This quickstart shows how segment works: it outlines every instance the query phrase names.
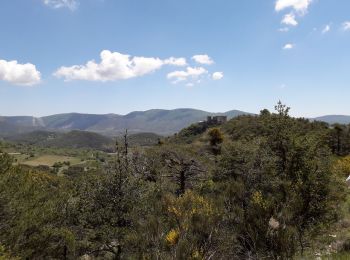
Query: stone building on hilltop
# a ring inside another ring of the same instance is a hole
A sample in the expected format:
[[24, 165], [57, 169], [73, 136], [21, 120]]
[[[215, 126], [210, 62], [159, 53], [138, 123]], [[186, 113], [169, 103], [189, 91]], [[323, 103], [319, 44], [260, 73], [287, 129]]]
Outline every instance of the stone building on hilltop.
[[207, 124], [212, 125], [216, 125], [223, 124], [227, 122], [227, 116], [207, 116]]

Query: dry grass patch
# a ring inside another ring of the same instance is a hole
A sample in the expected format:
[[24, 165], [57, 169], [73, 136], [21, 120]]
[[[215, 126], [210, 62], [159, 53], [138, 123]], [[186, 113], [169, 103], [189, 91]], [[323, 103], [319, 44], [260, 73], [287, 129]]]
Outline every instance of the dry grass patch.
[[52, 167], [55, 163], [69, 161], [72, 165], [80, 163], [80, 162], [79, 158], [66, 156], [50, 155], [44, 155], [33, 159], [22, 162], [22, 164], [31, 166], [35, 166], [44, 165]]

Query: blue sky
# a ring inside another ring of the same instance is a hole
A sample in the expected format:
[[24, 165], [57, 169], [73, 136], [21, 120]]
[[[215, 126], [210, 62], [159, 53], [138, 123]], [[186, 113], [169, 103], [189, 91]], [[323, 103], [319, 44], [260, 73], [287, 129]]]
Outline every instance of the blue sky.
[[2, 0], [0, 6], [0, 22], [2, 26], [0, 37], [0, 115], [30, 115], [39, 116], [68, 112], [125, 114], [131, 111], [158, 108], [170, 109], [186, 107], [216, 112], [238, 109], [250, 112], [258, 112], [264, 108], [272, 109], [279, 99], [291, 107], [292, 115], [308, 117], [329, 114], [350, 114], [350, 1], [343, 0], [175, 0]]

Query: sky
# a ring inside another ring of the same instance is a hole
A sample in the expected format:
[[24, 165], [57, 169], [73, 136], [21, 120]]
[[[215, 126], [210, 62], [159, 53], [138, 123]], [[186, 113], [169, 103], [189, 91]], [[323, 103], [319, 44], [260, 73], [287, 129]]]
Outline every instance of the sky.
[[291, 115], [309, 117], [333, 114], [350, 114], [350, 0], [141, 0], [1, 0], [0, 8], [0, 115], [25, 115], [40, 116], [72, 112], [102, 114], [110, 113], [123, 114], [151, 109], [195, 108], [213, 112], [222, 112], [234, 109], [257, 113], [264, 108], [272, 109], [279, 100], [291, 107]]

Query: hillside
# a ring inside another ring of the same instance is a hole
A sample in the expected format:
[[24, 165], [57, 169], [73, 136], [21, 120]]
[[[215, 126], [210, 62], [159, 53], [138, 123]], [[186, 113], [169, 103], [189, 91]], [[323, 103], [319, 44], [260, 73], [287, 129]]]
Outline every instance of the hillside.
[[[32, 132], [9, 136], [5, 137], [4, 139], [11, 142], [40, 147], [72, 148], [84, 148], [100, 150], [109, 152], [113, 151], [115, 142], [114, 138], [107, 137], [96, 133], [84, 131], [74, 130], [66, 133], [54, 132], [38, 130]], [[161, 136], [157, 135], [153, 133], [138, 133], [136, 134], [130, 134], [128, 137], [128, 142], [130, 147], [137, 146], [152, 146], [157, 144]], [[123, 141], [122, 137], [119, 137], [119, 142]]]
[[[126, 149], [121, 136], [118, 141], [121, 152], [116, 158], [110, 154], [81, 151], [81, 154], [43, 154], [40, 149], [25, 148], [33, 154], [11, 153], [21, 165], [27, 166], [14, 167], [10, 156], [5, 153], [0, 153], [0, 164], [4, 173], [0, 175], [0, 188], [2, 196], [3, 218], [11, 228], [0, 237], [8, 247], [28, 239], [24, 234], [35, 231], [34, 243], [24, 243], [24, 248], [45, 255], [28, 259], [63, 258], [55, 252], [65, 252], [64, 244], [57, 243], [62, 227], [64, 240], [67, 231], [72, 235], [68, 238], [76, 244], [68, 251], [74, 260], [77, 255], [90, 255], [103, 259], [115, 259], [107, 251], [94, 256], [90, 253], [100, 249], [102, 243], [114, 246], [116, 222], [121, 210], [132, 225], [122, 226], [122, 230], [132, 244], [124, 246], [125, 259], [138, 259], [139, 253], [149, 247], [149, 236], [154, 232], [155, 245], [164, 245], [146, 251], [149, 260], [161, 253], [160, 259], [175, 259], [173, 251], [177, 245], [183, 245], [180, 259], [207, 259], [202, 256], [193, 258], [192, 244], [196, 249], [208, 244], [211, 250], [219, 250], [214, 259], [297, 259], [303, 253], [300, 259], [312, 259], [316, 254], [329, 257], [331, 253], [348, 254], [350, 220], [348, 210], [349, 200], [345, 179], [349, 174], [350, 157], [349, 126], [342, 125], [343, 132], [322, 122], [289, 117], [283, 105], [279, 104], [277, 114], [268, 113], [240, 116], [226, 122], [198, 122], [182, 130], [178, 134], [162, 139], [161, 143], [152, 147], [133, 149]], [[38, 131], [18, 136], [12, 140], [36, 145], [45, 144], [57, 147], [91, 147], [104, 146], [106, 142], [113, 146], [113, 140], [95, 133], [75, 130], [67, 133], [58, 133]], [[159, 137], [151, 133], [129, 135], [129, 146], [136, 142], [155, 143]], [[52, 246], [43, 254], [41, 250], [47, 239], [56, 249], [51, 253]], [[33, 216], [25, 225], [12, 216], [14, 211], [20, 220]], [[44, 236], [45, 241], [35, 242], [51, 229], [54, 236]], [[62, 205], [69, 205], [70, 215], [62, 209]], [[15, 252], [27, 257], [25, 250]], [[58, 228], [52, 229], [53, 219]], [[16, 239], [9, 239], [12, 232]], [[295, 238], [300, 238], [299, 243], [295, 243]], [[95, 241], [101, 234], [103, 239]], [[63, 153], [72, 152], [65, 148]], [[238, 245], [233, 248], [232, 241]], [[258, 246], [252, 249], [253, 244]]]
[[342, 115], [326, 115], [328, 116], [323, 116], [315, 118], [314, 119], [314, 120], [321, 121], [331, 124], [337, 123], [342, 124], [350, 124], [350, 116]]
[[37, 146], [42, 147], [71, 148], [87, 148], [99, 150], [108, 151], [112, 150], [114, 141], [112, 139], [92, 132], [80, 131], [75, 130], [67, 133], [63, 133], [40, 131], [36, 131], [28, 133], [17, 135], [11, 136], [4, 139], [17, 143]]
[[[132, 147], [135, 146], [153, 146], [157, 144], [162, 137], [156, 134], [152, 133], [138, 133], [128, 136], [128, 145]], [[120, 138], [119, 139], [122, 143], [122, 138]]]
[[53, 132], [45, 131], [41, 130], [37, 130], [32, 132], [14, 135], [12, 135], [5, 137], [6, 140], [19, 143], [31, 145], [35, 145], [39, 146], [46, 145], [50, 140], [58, 138], [59, 134], [60, 136], [61, 134]]
[[3, 137], [10, 135], [14, 133], [18, 134], [24, 132], [30, 131], [30, 127], [24, 127], [24, 128], [18, 125], [9, 123], [10, 122], [2, 121], [0, 119], [0, 138]]

